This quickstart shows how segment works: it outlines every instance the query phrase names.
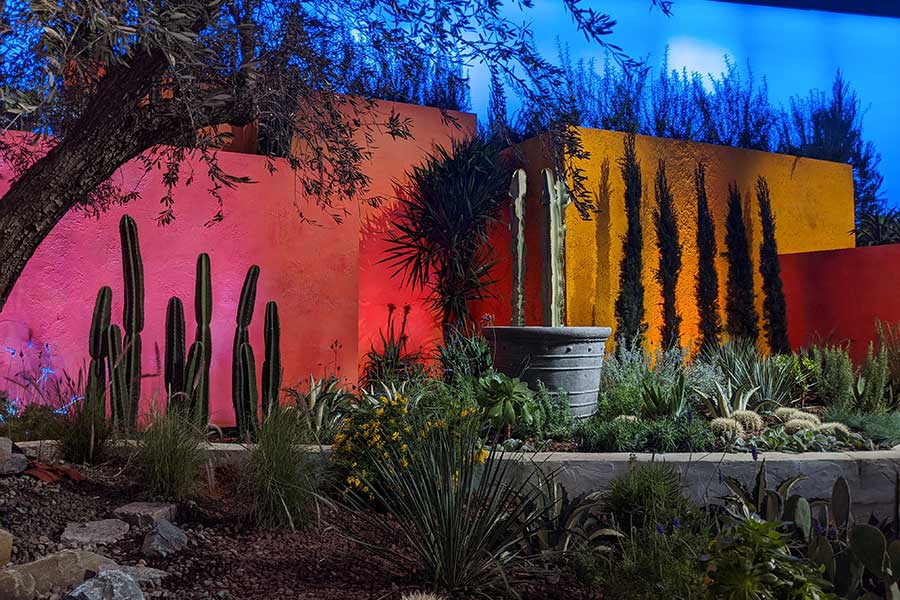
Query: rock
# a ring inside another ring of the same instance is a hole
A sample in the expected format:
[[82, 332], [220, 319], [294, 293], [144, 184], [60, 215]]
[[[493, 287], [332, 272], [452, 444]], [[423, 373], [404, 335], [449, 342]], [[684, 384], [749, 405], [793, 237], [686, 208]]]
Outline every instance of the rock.
[[0, 454], [12, 454], [13, 444], [11, 439], [6, 437], [0, 437]]
[[145, 566], [123, 566], [116, 566], [104, 567], [100, 569], [100, 573], [112, 571], [120, 571], [130, 576], [141, 585], [155, 585], [170, 574], [165, 571]]
[[145, 536], [142, 547], [142, 555], [152, 558], [163, 558], [180, 551], [186, 548], [188, 542], [187, 535], [180, 529], [168, 521], [161, 521]]
[[0, 452], [0, 475], [4, 476], [15, 475], [19, 474], [26, 470], [28, 465], [28, 460], [26, 456], [21, 454], [4, 453]]
[[142, 502], [134, 502], [118, 508], [113, 511], [116, 516], [134, 526], [139, 527], [151, 527], [163, 520], [171, 522], [175, 520], [178, 508], [176, 504], [164, 503]]
[[67, 588], [82, 582], [87, 574], [99, 572], [102, 567], [116, 564], [107, 558], [91, 552], [72, 550], [66, 550], [29, 563], [18, 565], [0, 572], [0, 597], [4, 600], [33, 600], [38, 594], [45, 595], [49, 594], [56, 588]]
[[66, 596], [66, 600], [144, 600], [144, 595], [136, 580], [122, 570], [108, 570], [83, 583]]
[[13, 543], [13, 535], [6, 530], [0, 529], [0, 567], [5, 566], [11, 559]]
[[117, 519], [106, 519], [84, 523], [68, 523], [61, 537], [61, 542], [69, 542], [77, 544], [112, 544], [122, 539], [128, 532], [130, 528], [127, 522]]

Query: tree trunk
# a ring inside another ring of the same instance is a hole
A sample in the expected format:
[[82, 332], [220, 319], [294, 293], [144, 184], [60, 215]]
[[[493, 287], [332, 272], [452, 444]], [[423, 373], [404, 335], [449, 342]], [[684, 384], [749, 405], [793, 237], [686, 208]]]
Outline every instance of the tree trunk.
[[169, 116], [154, 116], [152, 107], [146, 102], [150, 89], [162, 79], [166, 61], [160, 56], [143, 55], [135, 58], [132, 64], [113, 67], [100, 81], [80, 119], [70, 127], [61, 141], [23, 173], [0, 199], [0, 311], [27, 262], [43, 240], [66, 213], [77, 204], [86, 200], [98, 185], [109, 179], [120, 166], [154, 145], [166, 142], [179, 132]]

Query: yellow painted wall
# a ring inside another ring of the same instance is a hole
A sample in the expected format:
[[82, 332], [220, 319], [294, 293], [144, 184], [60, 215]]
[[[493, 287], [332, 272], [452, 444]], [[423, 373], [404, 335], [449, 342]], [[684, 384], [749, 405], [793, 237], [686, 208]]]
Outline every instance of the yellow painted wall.
[[[650, 344], [658, 343], [661, 323], [659, 287], [654, 277], [659, 262], [652, 216], [655, 201], [654, 190], [658, 159], [663, 158], [675, 202], [682, 247], [682, 269], [677, 290], [683, 344], [692, 343], [698, 336], [694, 285], [697, 269], [696, 242], [696, 197], [694, 187], [694, 168], [701, 159], [706, 165], [707, 196], [716, 226], [719, 253], [724, 254], [728, 183], [736, 180], [741, 191], [754, 265], [757, 270], [761, 234], [754, 182], [760, 174], [768, 180], [776, 222], [776, 236], [780, 254], [847, 248], [855, 246], [852, 230], [854, 226], [852, 171], [847, 165], [764, 152], [637, 135], [636, 150], [642, 173], [642, 216], [644, 247], [645, 314]], [[626, 229], [623, 194], [624, 190], [619, 161], [623, 153], [624, 134], [601, 130], [581, 129], [582, 144], [591, 157], [575, 162], [587, 176], [587, 187], [601, 209], [590, 221], [582, 220], [573, 205], [567, 211], [566, 266], [566, 324], [615, 326], [614, 302], [618, 292], [619, 266], [622, 254], [622, 238]], [[535, 171], [544, 161], [536, 157], [529, 162], [529, 207], [541, 196]], [[727, 270], [723, 255], [717, 261], [722, 311]], [[761, 278], [756, 271], [757, 305], [761, 314]], [[534, 253], [539, 249], [530, 244], [527, 252]]]

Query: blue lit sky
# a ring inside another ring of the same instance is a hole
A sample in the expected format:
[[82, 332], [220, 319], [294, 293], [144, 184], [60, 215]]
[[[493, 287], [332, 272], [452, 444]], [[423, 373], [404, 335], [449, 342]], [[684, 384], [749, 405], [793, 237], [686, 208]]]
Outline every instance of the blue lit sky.
[[[633, 57], [646, 57], [655, 67], [668, 45], [670, 66], [703, 72], [721, 72], [725, 54], [742, 66], [749, 60], [756, 76], [766, 76], [770, 98], [775, 103], [786, 103], [789, 97], [798, 94], [806, 95], [811, 88], [829, 90], [836, 71], [839, 67], [868, 110], [864, 122], [864, 136], [872, 141], [882, 156], [881, 170], [885, 178], [883, 190], [893, 205], [900, 206], [900, 19], [895, 19], [722, 3], [708, 0], [676, 0], [673, 17], [666, 17], [657, 10], [649, 11], [650, 0], [586, 0], [584, 4], [612, 14], [619, 22], [611, 39]], [[557, 58], [557, 39], [569, 44], [573, 60], [601, 55], [598, 46], [589, 43], [571, 27], [571, 18], [562, 10], [560, 0], [535, 0], [535, 8], [527, 12], [539, 48], [546, 57]], [[470, 73], [473, 109], [481, 115], [486, 113], [489, 87], [485, 71], [477, 68]]]

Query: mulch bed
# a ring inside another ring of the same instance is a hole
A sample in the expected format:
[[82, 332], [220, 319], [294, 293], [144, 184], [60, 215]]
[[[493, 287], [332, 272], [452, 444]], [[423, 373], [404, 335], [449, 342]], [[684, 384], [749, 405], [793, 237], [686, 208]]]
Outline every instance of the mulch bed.
[[[319, 522], [304, 531], [259, 530], [250, 526], [244, 514], [242, 499], [234, 494], [234, 471], [224, 466], [216, 472], [217, 489], [185, 504], [178, 525], [189, 535], [189, 549], [166, 559], [142, 559], [140, 551], [143, 532], [133, 528], [127, 537], [114, 545], [84, 548], [101, 553], [124, 565], [146, 565], [169, 572], [159, 588], [147, 590], [147, 597], [186, 600], [382, 600], [399, 599], [404, 593], [428, 588], [414, 565], [395, 563], [372, 553], [349, 539], [348, 532], [368, 542], [393, 543], [397, 540], [380, 539], [352, 516], [323, 508]], [[24, 563], [71, 546], [59, 543], [60, 536], [67, 523], [113, 518], [113, 509], [133, 501], [150, 500], [128, 476], [122, 464], [108, 464], [97, 468], [77, 467], [75, 472], [33, 463], [34, 474], [0, 479], [0, 528], [8, 529], [15, 537], [14, 563]], [[523, 600], [588, 599], [598, 596], [573, 584], [571, 576], [555, 572], [523, 591]], [[48, 473], [60, 476], [50, 484], [37, 478], [48, 479]], [[340, 523], [342, 532], [328, 523]]]

